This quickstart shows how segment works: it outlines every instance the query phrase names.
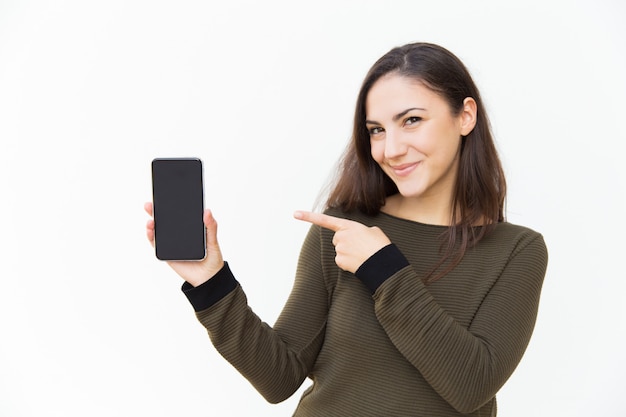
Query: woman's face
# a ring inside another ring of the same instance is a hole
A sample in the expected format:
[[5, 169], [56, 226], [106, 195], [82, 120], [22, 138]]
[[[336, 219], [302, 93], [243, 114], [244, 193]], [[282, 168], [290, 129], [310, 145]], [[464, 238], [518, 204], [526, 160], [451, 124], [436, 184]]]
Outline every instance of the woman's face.
[[370, 133], [371, 153], [372, 157], [393, 181], [403, 197], [433, 198], [450, 204], [457, 173], [461, 142], [461, 136], [470, 133], [475, 124], [476, 105], [472, 98], [465, 99], [463, 110], [458, 115], [454, 115], [446, 101], [439, 95], [415, 80], [394, 73], [381, 78], [371, 87], [366, 100], [366, 126]]

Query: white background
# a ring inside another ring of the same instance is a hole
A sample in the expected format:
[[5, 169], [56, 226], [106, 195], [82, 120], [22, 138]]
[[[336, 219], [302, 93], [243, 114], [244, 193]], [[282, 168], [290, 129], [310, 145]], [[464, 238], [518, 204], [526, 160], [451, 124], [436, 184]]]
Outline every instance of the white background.
[[270, 405], [216, 353], [179, 288], [182, 281], [155, 257], [145, 238], [143, 203], [151, 198], [149, 162], [156, 156], [199, 156], [205, 161], [206, 201], [218, 220], [223, 250], [255, 310], [268, 324], [274, 322], [290, 289], [300, 244], [308, 227], [292, 219], [293, 210], [312, 208], [349, 136], [354, 102], [363, 76], [376, 59], [392, 47], [414, 41], [438, 42], [465, 61], [484, 95], [509, 182], [508, 219], [542, 232], [551, 256], [534, 337], [519, 368], [499, 394], [500, 416], [625, 416], [626, 310], [624, 306], [626, 179], [623, 157], [626, 113], [626, 8], [620, 0], [487, 2], [449, 1], [164, 1], [132, 0], [85, 1], [0, 0], [0, 416], [290, 416], [301, 391], [282, 404]]

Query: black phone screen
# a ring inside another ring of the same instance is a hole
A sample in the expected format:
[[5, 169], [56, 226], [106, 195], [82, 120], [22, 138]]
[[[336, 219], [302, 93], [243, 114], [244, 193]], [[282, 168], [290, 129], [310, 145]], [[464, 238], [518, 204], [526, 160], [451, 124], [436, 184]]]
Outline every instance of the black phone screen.
[[203, 170], [201, 160], [196, 158], [155, 158], [152, 162], [153, 214], [155, 225], [155, 246], [157, 258], [161, 260], [199, 260], [205, 258], [206, 248], [205, 241], [206, 235], [202, 217], [204, 208], [203, 183]]

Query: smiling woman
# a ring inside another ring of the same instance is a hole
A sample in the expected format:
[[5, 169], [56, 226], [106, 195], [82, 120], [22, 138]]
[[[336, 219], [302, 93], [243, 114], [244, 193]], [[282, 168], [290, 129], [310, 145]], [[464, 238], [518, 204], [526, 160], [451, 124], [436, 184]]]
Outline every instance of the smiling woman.
[[[295, 218], [312, 223], [302, 248], [292, 291], [274, 327], [266, 325], [249, 307], [246, 295], [223, 258], [217, 238], [217, 222], [208, 209], [203, 217], [207, 230], [207, 257], [199, 262], [170, 262], [170, 266], [184, 279], [183, 290], [218, 351], [271, 403], [286, 400], [310, 377], [312, 383], [299, 402], [294, 416], [496, 416], [497, 409], [495, 396], [520, 362], [533, 332], [548, 255], [542, 236], [534, 230], [504, 222], [505, 181], [479, 93], [462, 63], [447, 50], [434, 44], [416, 43], [393, 49], [374, 64], [363, 83], [357, 102], [352, 140], [345, 154], [337, 182], [328, 199], [325, 213], [295, 212]], [[154, 242], [154, 222], [150, 220], [146, 229], [149, 240]]]
[[[344, 157], [342, 171], [327, 204], [345, 211], [359, 210], [374, 215], [381, 211], [409, 220], [450, 226], [445, 230], [447, 250], [429, 275], [429, 279], [438, 279], [463, 258], [464, 252], [504, 219], [504, 203], [506, 192], [506, 182], [490, 129], [489, 120], [478, 89], [463, 63], [454, 55], [440, 46], [426, 43], [416, 43], [393, 49], [377, 61], [365, 78], [357, 101], [352, 141]], [[411, 174], [411, 163], [420, 164], [411, 180], [399, 174]], [[434, 271], [448, 260], [452, 260], [447, 269]], [[385, 129], [391, 130], [391, 138]]]
[[398, 188], [401, 199], [388, 200], [384, 206], [388, 213], [420, 222], [446, 225], [451, 223], [452, 203], [452, 194], [457, 175], [458, 162], [463, 138], [471, 132], [476, 122], [476, 103], [470, 96], [464, 100], [462, 109], [458, 115], [452, 113], [446, 101], [438, 94], [410, 78], [392, 73], [380, 79], [371, 89], [366, 103], [367, 113], [366, 125], [371, 134], [371, 156]]

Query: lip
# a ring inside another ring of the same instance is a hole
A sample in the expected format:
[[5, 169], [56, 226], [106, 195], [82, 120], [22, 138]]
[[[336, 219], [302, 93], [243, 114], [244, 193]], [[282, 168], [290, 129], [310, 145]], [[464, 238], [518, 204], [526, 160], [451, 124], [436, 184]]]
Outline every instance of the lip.
[[417, 167], [420, 163], [421, 162], [415, 162], [413, 163], [409, 163], [397, 165], [390, 165], [391, 170], [393, 171], [396, 176], [401, 177], [405, 177], [412, 173]]

